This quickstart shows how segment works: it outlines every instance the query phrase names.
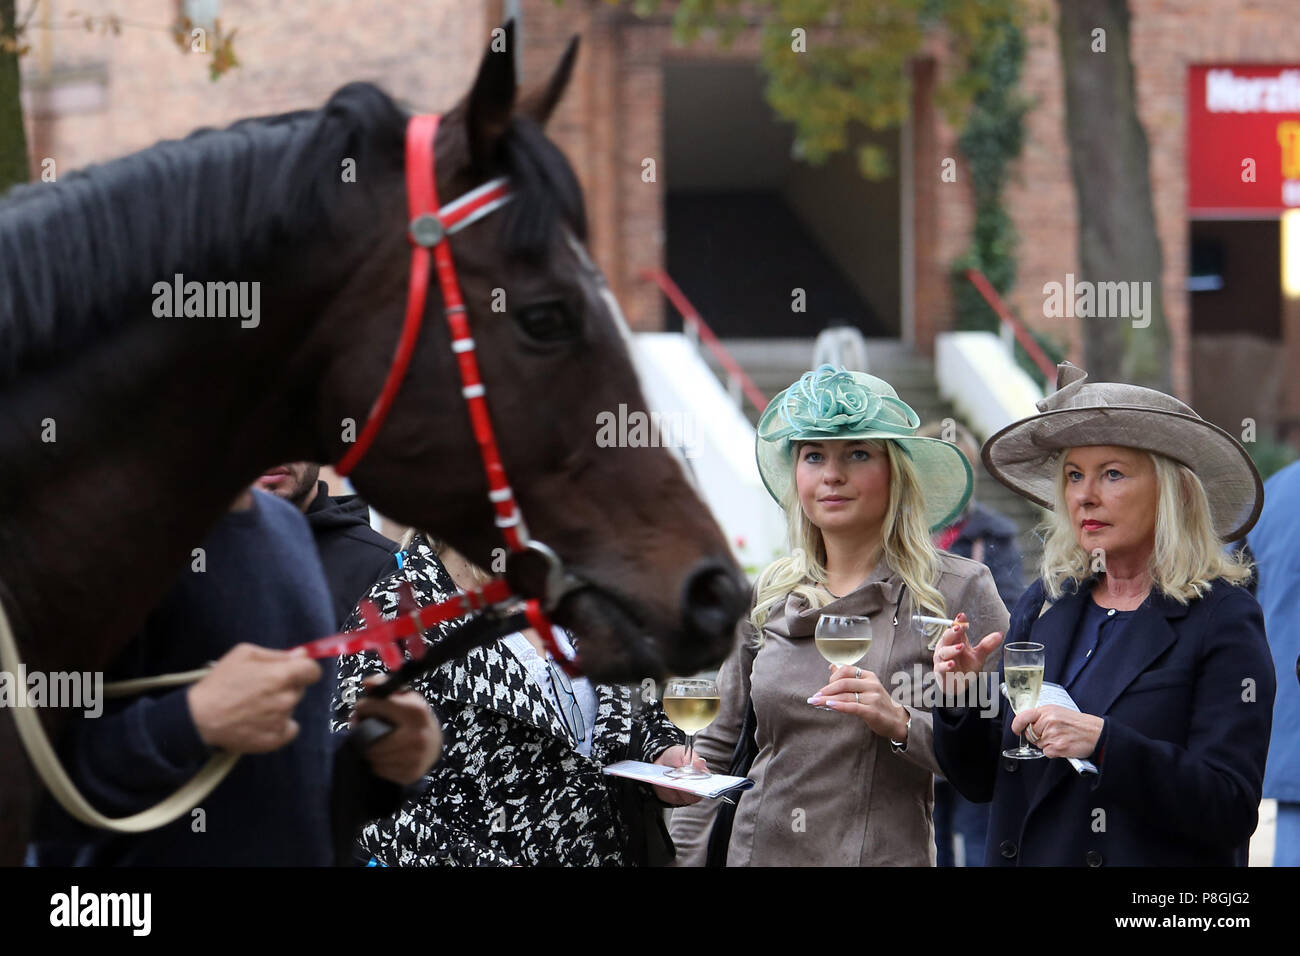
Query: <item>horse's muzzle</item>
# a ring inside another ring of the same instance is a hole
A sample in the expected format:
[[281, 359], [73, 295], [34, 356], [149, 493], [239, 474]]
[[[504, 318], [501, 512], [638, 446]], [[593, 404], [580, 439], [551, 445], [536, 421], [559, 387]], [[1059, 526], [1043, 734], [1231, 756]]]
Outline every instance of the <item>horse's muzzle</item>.
[[732, 650], [737, 622], [747, 607], [748, 589], [740, 575], [728, 564], [715, 560], [705, 560], [688, 574], [684, 583], [681, 602], [683, 630], [686, 640], [665, 649], [668, 663], [674, 673], [686, 675], [719, 665]]

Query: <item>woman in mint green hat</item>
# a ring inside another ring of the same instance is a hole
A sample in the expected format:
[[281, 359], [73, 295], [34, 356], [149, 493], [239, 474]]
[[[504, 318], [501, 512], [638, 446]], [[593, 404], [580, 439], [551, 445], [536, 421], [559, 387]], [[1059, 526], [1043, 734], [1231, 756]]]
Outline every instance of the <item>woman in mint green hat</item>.
[[[1005, 629], [1009, 618], [986, 567], [935, 549], [930, 535], [963, 509], [974, 484], [970, 465], [953, 444], [914, 435], [920, 420], [885, 381], [866, 374], [823, 366], [806, 374], [771, 401], [758, 424], [757, 459], [765, 485], [787, 513], [791, 551], [759, 574], [750, 615], [741, 621], [739, 644], [718, 675], [722, 709], [713, 723], [696, 737], [696, 749], [715, 773], [727, 771], [752, 701], [757, 755], [748, 774], [756, 784], [739, 802], [727, 847], [727, 865], [933, 865], [932, 774], [938, 771], [932, 740], [931, 638], [941, 629], [914, 626], [911, 617], [953, 618], [960, 613], [981, 634]], [[813, 643], [817, 619], [824, 614], [869, 617], [873, 641], [855, 665], [829, 666]], [[718, 800], [675, 810], [671, 826], [680, 865], [704, 865]]]

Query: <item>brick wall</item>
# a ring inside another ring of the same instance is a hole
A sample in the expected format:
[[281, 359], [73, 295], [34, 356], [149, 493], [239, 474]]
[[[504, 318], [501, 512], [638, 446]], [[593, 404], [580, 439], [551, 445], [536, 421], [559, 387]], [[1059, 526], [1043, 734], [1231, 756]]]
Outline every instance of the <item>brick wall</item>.
[[1069, 359], [1082, 365], [1082, 344], [1075, 319], [1044, 317], [1042, 286], [1049, 281], [1063, 281], [1066, 272], [1078, 272], [1077, 212], [1064, 125], [1064, 94], [1055, 28], [1054, 3], [1049, 0], [1029, 0], [1033, 11], [1027, 31], [1027, 49], [1022, 71], [1022, 95], [1032, 103], [1025, 117], [1024, 143], [1020, 159], [1012, 167], [1003, 196], [1018, 234], [1017, 259], [1017, 283], [1005, 298], [1013, 310], [1032, 327], [1046, 333], [1067, 346]]
[[[241, 117], [321, 106], [334, 90], [350, 80], [374, 80], [394, 96], [425, 108], [447, 109], [467, 89], [488, 38], [487, 8], [481, 0], [440, 0], [418, 3], [385, 3], [379, 16], [374, 3], [363, 0], [295, 0], [291, 3], [268, 4], [251, 0], [222, 0], [222, 27], [239, 29], [234, 43], [241, 65], [213, 83], [207, 75], [208, 56], [179, 51], [167, 29], [178, 6], [166, 0], [53, 0], [49, 63], [53, 71], [66, 76], [76, 69], [106, 84], [105, 109], [28, 119], [33, 158], [53, 157], [61, 171], [139, 150], [163, 138], [180, 137], [200, 126], [224, 126]], [[70, 28], [67, 13], [73, 9], [89, 15], [118, 14], [128, 24], [119, 36], [101, 36]], [[24, 85], [35, 90], [41, 83], [41, 60], [34, 54], [24, 60]]]
[[[913, 344], [921, 354], [932, 354], [935, 335], [952, 327], [952, 300], [951, 263], [969, 249], [973, 204], [966, 164], [957, 148], [957, 133], [932, 101], [934, 86], [944, 80], [944, 65], [932, 50], [915, 62], [912, 69], [913, 217], [914, 275]], [[944, 181], [944, 163], [949, 159], [955, 160], [956, 180]]]

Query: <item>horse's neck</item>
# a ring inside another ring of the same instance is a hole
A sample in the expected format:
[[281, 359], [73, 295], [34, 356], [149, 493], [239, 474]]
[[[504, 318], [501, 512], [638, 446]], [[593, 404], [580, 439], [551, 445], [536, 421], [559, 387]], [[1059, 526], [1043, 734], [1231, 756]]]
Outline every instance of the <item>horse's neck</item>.
[[[6, 393], [0, 415], [0, 594], [33, 663], [51, 670], [102, 668], [137, 630], [209, 529], [252, 478], [276, 461], [314, 458], [306, 432], [312, 384], [287, 378], [288, 355], [267, 354], [250, 347], [256, 331], [238, 329], [238, 320], [182, 318], [134, 334], [128, 329], [37, 382]], [[234, 321], [235, 329], [199, 331], [192, 323]], [[40, 633], [32, 633], [27, 622], [42, 621]]]

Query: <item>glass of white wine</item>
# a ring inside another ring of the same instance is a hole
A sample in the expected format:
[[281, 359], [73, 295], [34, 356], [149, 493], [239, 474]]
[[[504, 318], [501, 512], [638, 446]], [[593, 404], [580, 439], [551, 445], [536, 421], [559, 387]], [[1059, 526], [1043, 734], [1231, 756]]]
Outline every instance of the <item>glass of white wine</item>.
[[[1004, 645], [1003, 652], [1004, 676], [1013, 711], [1018, 713], [1036, 706], [1042, 686], [1045, 662], [1045, 646], [1039, 643], [1027, 642], [1014, 642]], [[1026, 744], [1022, 731], [1019, 748], [1004, 751], [1002, 756], [1018, 759], [1036, 759], [1045, 756], [1040, 749]]]
[[[871, 621], [869, 617], [850, 615], [820, 615], [815, 628], [814, 637], [816, 648], [829, 663], [836, 665], [849, 665], [857, 663], [868, 651], [872, 642]], [[834, 711], [830, 706], [814, 705], [823, 710]]]
[[674, 778], [702, 778], [711, 776], [710, 772], [700, 770], [691, 766], [694, 756], [693, 738], [714, 720], [720, 710], [720, 695], [716, 682], [711, 679], [673, 679], [668, 682], [662, 701], [665, 713], [671, 722], [686, 734], [687, 744], [684, 764], [667, 772], [666, 776]]

